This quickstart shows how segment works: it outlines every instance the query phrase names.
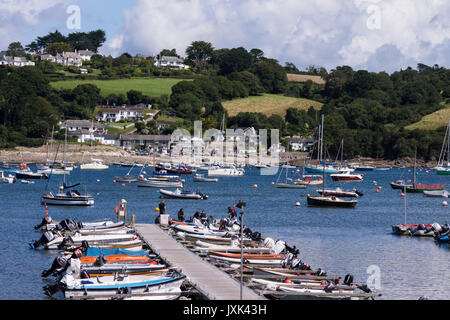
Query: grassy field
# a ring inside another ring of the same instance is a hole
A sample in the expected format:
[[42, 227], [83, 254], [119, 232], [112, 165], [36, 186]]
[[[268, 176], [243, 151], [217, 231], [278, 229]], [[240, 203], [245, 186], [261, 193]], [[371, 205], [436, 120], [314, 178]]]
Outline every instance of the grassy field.
[[322, 103], [307, 99], [287, 97], [281, 95], [265, 94], [261, 96], [255, 96], [223, 102], [223, 106], [228, 112], [230, 116], [234, 116], [241, 112], [259, 112], [269, 116], [274, 114], [284, 117], [288, 108], [295, 108], [303, 110], [307, 110], [312, 106], [318, 110], [322, 107]]
[[151, 97], [158, 97], [164, 94], [170, 95], [172, 86], [173, 86], [184, 79], [158, 78], [134, 78], [130, 79], [108, 80], [71, 80], [51, 82], [51, 84], [54, 88], [61, 89], [72, 89], [81, 84], [93, 84], [100, 88], [102, 96], [107, 96], [113, 93], [119, 94], [121, 93], [126, 94], [128, 91], [133, 90], [139, 91]]
[[422, 118], [419, 122], [410, 125], [405, 127], [406, 130], [413, 130], [417, 129], [426, 130], [434, 130], [448, 125], [450, 117], [450, 104], [446, 104], [444, 109], [439, 110]]

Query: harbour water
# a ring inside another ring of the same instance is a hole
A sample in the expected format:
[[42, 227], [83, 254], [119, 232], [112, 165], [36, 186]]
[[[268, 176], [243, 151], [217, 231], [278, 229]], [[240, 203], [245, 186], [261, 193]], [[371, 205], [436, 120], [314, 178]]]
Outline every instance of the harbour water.
[[[227, 215], [227, 208], [239, 200], [246, 201], [245, 222], [252, 230], [261, 232], [262, 236], [286, 240], [289, 246], [295, 245], [300, 251], [300, 258], [314, 268], [320, 267], [331, 275], [353, 274], [356, 283], [378, 284], [383, 299], [417, 299], [423, 295], [431, 299], [450, 299], [450, 250], [448, 246], [438, 245], [430, 238], [425, 239], [395, 236], [391, 234], [391, 225], [404, 222], [404, 199], [400, 195], [401, 191], [391, 189], [389, 183], [396, 180], [403, 174], [403, 179], [412, 179], [412, 169], [393, 168], [387, 171], [366, 171], [363, 183], [334, 183], [328, 175], [325, 183], [328, 188], [339, 186], [350, 191], [354, 187], [364, 194], [355, 209], [317, 208], [306, 206], [307, 193], [315, 194], [321, 186], [304, 189], [278, 189], [271, 183], [277, 180], [278, 175], [261, 175], [257, 168], [246, 168], [246, 176], [219, 178], [219, 183], [194, 183], [191, 176], [185, 176], [187, 189], [194, 191], [198, 189], [209, 195], [209, 199], [204, 201], [167, 199], [166, 203], [169, 214], [175, 217], [179, 209], [183, 208], [187, 218], [203, 208], [208, 215], [218, 218]], [[42, 270], [48, 269], [56, 253], [29, 249], [28, 242], [40, 238], [40, 233], [32, 229], [45, 215], [45, 207], [41, 206], [40, 197], [46, 189], [47, 180], [36, 180], [35, 184], [21, 184], [20, 179], [14, 184], [0, 184], [1, 205], [0, 226], [0, 280], [5, 289], [0, 292], [0, 300], [41, 300], [46, 298], [42, 290], [45, 283], [40, 276]], [[128, 214], [135, 214], [137, 223], [153, 223], [156, 217], [155, 209], [160, 201], [158, 189], [150, 188], [138, 188], [135, 183], [127, 184], [113, 183], [114, 176], [124, 176], [130, 169], [111, 166], [109, 170], [99, 171], [87, 171], [76, 168], [68, 178], [70, 183], [83, 182], [88, 192], [95, 196], [95, 206], [88, 208], [48, 207], [49, 215], [55, 220], [70, 218], [76, 221], [90, 221], [108, 218], [115, 219], [114, 208], [122, 198], [128, 200]], [[450, 208], [442, 205], [444, 198], [429, 198], [421, 194], [407, 194], [407, 223], [437, 223], [444, 224], [450, 222]], [[450, 189], [450, 176], [439, 176], [433, 171], [418, 170], [416, 179], [422, 183], [446, 183]], [[52, 176], [48, 188], [55, 193], [63, 176]], [[146, 168], [147, 173], [151, 174], [152, 168]], [[298, 208], [296, 202], [301, 204]]]

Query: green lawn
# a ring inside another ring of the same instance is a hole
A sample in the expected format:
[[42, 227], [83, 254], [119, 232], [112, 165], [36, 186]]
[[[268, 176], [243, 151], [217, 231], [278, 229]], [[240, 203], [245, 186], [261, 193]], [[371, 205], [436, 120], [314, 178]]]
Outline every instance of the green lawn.
[[222, 103], [224, 107], [228, 112], [230, 116], [234, 116], [241, 112], [257, 112], [262, 113], [268, 116], [275, 114], [284, 117], [288, 108], [295, 108], [303, 110], [307, 110], [312, 106], [318, 110], [322, 107], [322, 103], [316, 101], [300, 98], [286, 97], [288, 96], [269, 94], [264, 94], [261, 96], [255, 96], [239, 99], [234, 99], [230, 101], [226, 101]]
[[130, 79], [106, 80], [71, 80], [51, 82], [50, 84], [55, 88], [60, 89], [72, 89], [81, 84], [93, 84], [100, 88], [102, 96], [107, 96], [113, 93], [119, 94], [121, 93], [126, 94], [128, 91], [133, 90], [139, 91], [151, 97], [158, 97], [164, 94], [170, 95], [172, 86], [173, 86], [184, 79], [162, 78], [134, 78]]

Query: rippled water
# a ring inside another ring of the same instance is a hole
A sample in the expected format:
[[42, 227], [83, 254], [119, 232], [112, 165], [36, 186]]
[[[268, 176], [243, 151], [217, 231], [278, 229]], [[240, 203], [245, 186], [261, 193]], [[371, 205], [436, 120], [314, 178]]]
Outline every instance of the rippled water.
[[[199, 188], [210, 196], [207, 201], [166, 200], [168, 212], [174, 216], [182, 206], [186, 216], [191, 216], [196, 210], [204, 209], [207, 214], [219, 218], [227, 214], [227, 206], [232, 206], [235, 200], [246, 200], [245, 222], [252, 230], [261, 232], [263, 236], [286, 240], [289, 245], [296, 245], [300, 250], [302, 260], [314, 267], [319, 267], [334, 275], [353, 274], [357, 283], [366, 283], [373, 271], [379, 268], [382, 299], [417, 299], [424, 295], [431, 299], [450, 299], [450, 274], [449, 270], [450, 252], [448, 246], [439, 246], [431, 239], [400, 237], [391, 235], [391, 225], [404, 222], [404, 199], [400, 197], [400, 191], [391, 189], [389, 183], [398, 179], [403, 172], [408, 180], [412, 170], [397, 169], [366, 172], [364, 182], [341, 184], [346, 190], [355, 187], [364, 194], [355, 209], [329, 209], [306, 207], [306, 193], [315, 193], [315, 187], [304, 190], [277, 189], [272, 184], [278, 176], [261, 176], [258, 169], [246, 169], [246, 176], [241, 178], [219, 178], [219, 183], [193, 183], [190, 176], [186, 177], [186, 188], [193, 190]], [[33, 185], [26, 185], [19, 182], [13, 185], [0, 185], [1, 202], [0, 227], [0, 280], [6, 290], [0, 290], [0, 299], [46, 299], [41, 287], [45, 284], [40, 276], [41, 271], [49, 267], [56, 253], [30, 250], [27, 243], [40, 237], [40, 233], [33, 230], [33, 226], [39, 223], [45, 214], [45, 208], [40, 205], [40, 196], [45, 191], [46, 181], [38, 181]], [[130, 168], [112, 167], [105, 171], [81, 171], [77, 169], [69, 176], [70, 182], [84, 181], [89, 192], [95, 196], [95, 206], [91, 208], [77, 208], [49, 207], [49, 215], [56, 220], [71, 218], [77, 221], [89, 221], [107, 218], [115, 219], [114, 208], [122, 197], [128, 201], [128, 213], [135, 214], [137, 223], [153, 223], [156, 216], [155, 207], [161, 202], [156, 188], [139, 188], [134, 184], [112, 184], [113, 176], [126, 174]], [[428, 198], [421, 194], [407, 194], [407, 223], [450, 223], [449, 207], [442, 207], [442, 198]], [[417, 180], [423, 183], [450, 183], [450, 176], [437, 176], [434, 171], [427, 172], [418, 170]], [[55, 191], [62, 178], [54, 175], [48, 186]], [[327, 177], [327, 187], [340, 186]], [[294, 205], [300, 201], [300, 208]], [[380, 186], [379, 193], [374, 191]]]

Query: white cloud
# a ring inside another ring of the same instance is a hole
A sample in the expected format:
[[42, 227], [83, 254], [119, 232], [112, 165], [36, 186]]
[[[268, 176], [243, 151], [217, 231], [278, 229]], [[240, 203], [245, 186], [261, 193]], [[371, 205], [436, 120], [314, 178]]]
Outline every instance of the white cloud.
[[[42, 23], [48, 23], [47, 19], [54, 19], [53, 13], [51, 9], [65, 4], [69, 4], [75, 1], [63, 0], [0, 0], [0, 50], [5, 48], [12, 42], [19, 41], [23, 44], [31, 42], [30, 39], [30, 30], [35, 31]], [[41, 34], [33, 34], [31, 39], [33, 39]], [[65, 17], [57, 16], [58, 19], [63, 19]], [[45, 14], [49, 13], [50, 17]]]
[[[185, 49], [193, 40], [211, 41], [216, 48], [244, 46], [248, 49], [261, 48], [267, 56], [277, 58], [282, 64], [287, 61], [293, 62], [299, 66], [314, 64], [330, 68], [345, 64], [357, 67], [374, 66], [374, 58], [379, 50], [388, 46], [396, 48], [395, 52], [402, 55], [405, 61], [426, 62], [430, 56], [446, 56], [433, 51], [437, 49], [449, 48], [447, 44], [450, 40], [450, 28], [447, 21], [450, 13], [450, 2], [443, 0], [358, 0], [344, 2], [332, 0], [240, 0], [205, 0], [138, 0], [133, 8], [126, 10], [123, 29], [111, 39], [105, 47], [103, 51], [115, 54], [127, 51], [131, 53], [135, 52], [156, 53], [165, 48], [169, 49], [176, 48], [179, 54], [184, 54]], [[379, 13], [379, 29], [374, 18], [374, 13]], [[377, 69], [384, 69], [381, 64]]]

